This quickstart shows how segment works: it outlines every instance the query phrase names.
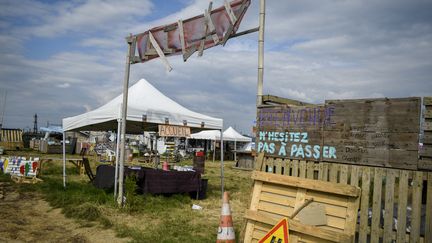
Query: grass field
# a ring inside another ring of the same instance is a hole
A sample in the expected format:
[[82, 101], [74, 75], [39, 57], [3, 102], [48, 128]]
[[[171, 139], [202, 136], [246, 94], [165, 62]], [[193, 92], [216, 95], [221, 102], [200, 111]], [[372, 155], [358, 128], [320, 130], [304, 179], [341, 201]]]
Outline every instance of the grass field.
[[[113, 229], [118, 237], [128, 237], [134, 242], [186, 242], [216, 242], [221, 206], [220, 171], [220, 161], [212, 162], [206, 161], [204, 178], [208, 178], [207, 198], [203, 200], [195, 200], [183, 194], [168, 196], [141, 195], [134, 193], [136, 183], [132, 180], [126, 180], [126, 204], [123, 208], [119, 208], [114, 200], [112, 192], [98, 189], [91, 184], [86, 176], [80, 176], [73, 165], [67, 166], [68, 181], [67, 188], [63, 189], [62, 170], [61, 164], [54, 162], [45, 164], [41, 183], [23, 186], [20, 190], [39, 191], [53, 208], [61, 208], [63, 213], [68, 217], [75, 219], [85, 226], [99, 226], [105, 228]], [[225, 190], [230, 193], [230, 202], [236, 236], [238, 240], [246, 222], [243, 218], [244, 212], [249, 206], [252, 187], [251, 172], [232, 169], [234, 162], [226, 160], [224, 169], [225, 177]], [[98, 163], [90, 156], [90, 161], [94, 170]], [[201, 206], [203, 210], [192, 210], [193, 203]], [[183, 163], [191, 165], [192, 161], [187, 161]]]

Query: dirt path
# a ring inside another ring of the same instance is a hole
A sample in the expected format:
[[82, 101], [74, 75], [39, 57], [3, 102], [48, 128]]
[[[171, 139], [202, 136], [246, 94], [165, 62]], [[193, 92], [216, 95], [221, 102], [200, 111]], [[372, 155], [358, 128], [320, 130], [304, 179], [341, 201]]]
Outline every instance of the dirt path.
[[83, 226], [76, 221], [65, 217], [62, 213], [60, 209], [54, 209], [36, 193], [32, 192], [20, 193], [16, 190], [17, 184], [0, 182], [0, 242], [126, 242], [131, 239], [117, 238], [114, 231], [109, 229], [103, 229], [100, 227], [87, 223]]

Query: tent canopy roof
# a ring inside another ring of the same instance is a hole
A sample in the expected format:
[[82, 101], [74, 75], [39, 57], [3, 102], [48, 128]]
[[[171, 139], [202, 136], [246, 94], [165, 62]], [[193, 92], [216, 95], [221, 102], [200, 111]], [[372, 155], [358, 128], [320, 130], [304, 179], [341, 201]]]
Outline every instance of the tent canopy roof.
[[[237, 132], [236, 130], [231, 127], [230, 127], [223, 132], [223, 140], [226, 141], [250, 142], [252, 141], [252, 139], [248, 137], [246, 137]], [[214, 140], [220, 140], [220, 131], [216, 130], [209, 130], [205, 131], [202, 131], [197, 133], [191, 134], [191, 138], [193, 139]]]
[[[205, 129], [222, 129], [223, 120], [198, 113], [190, 110], [177, 103], [163, 94], [144, 79], [142, 79], [129, 88], [128, 93], [127, 133], [141, 133], [144, 131], [157, 131], [157, 124], [166, 124], [183, 126], [184, 123], [194, 131]], [[110, 131], [117, 130], [117, 120], [121, 118], [121, 106], [124, 95], [121, 94], [106, 104], [92, 111], [75, 116], [63, 119], [63, 131]]]

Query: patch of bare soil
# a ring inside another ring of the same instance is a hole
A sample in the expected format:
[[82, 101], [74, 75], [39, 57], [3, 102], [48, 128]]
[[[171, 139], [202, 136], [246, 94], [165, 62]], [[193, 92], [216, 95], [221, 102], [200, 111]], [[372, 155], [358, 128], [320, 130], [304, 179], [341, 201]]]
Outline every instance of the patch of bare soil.
[[21, 193], [16, 190], [19, 184], [0, 182], [0, 242], [96, 242], [126, 242], [132, 239], [124, 238], [117, 238], [113, 230], [100, 228], [96, 223], [89, 223], [87, 222], [81, 223], [75, 220], [67, 218], [62, 214], [60, 209], [53, 209], [38, 193], [32, 192]]

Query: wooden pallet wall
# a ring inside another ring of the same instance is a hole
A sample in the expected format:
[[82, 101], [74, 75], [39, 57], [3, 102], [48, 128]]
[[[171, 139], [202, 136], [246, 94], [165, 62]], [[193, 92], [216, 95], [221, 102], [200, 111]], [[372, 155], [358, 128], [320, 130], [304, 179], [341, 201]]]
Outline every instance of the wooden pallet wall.
[[386, 99], [329, 100], [323, 105], [266, 105], [258, 107], [257, 122], [257, 152], [264, 152], [268, 156], [283, 158], [356, 164], [397, 168], [414, 170], [418, 169], [418, 148], [420, 128], [421, 98], [417, 97], [408, 98]]
[[423, 100], [423, 104], [425, 108], [424, 111], [423, 134], [423, 145], [420, 149], [419, 155], [420, 153], [419, 168], [421, 169], [432, 170], [432, 97], [424, 97]]
[[[258, 156], [256, 169], [270, 173], [320, 180], [352, 185], [361, 187], [362, 191], [360, 204], [359, 219], [357, 225], [357, 242], [379, 242], [380, 238], [384, 242], [432, 242], [432, 172], [412, 171], [386, 168], [362, 166], [321, 162], [265, 157], [260, 161]], [[407, 214], [411, 214], [411, 221], [407, 220]], [[420, 225], [422, 216], [424, 220], [424, 225]], [[370, 209], [372, 217], [367, 217]], [[409, 213], [406, 207], [413, 209]], [[393, 218], [398, 219], [395, 225]]]

